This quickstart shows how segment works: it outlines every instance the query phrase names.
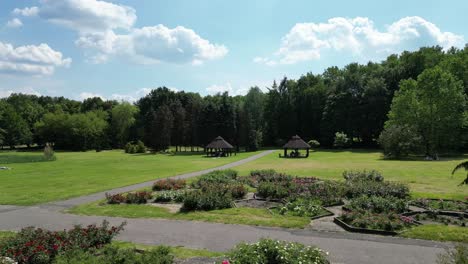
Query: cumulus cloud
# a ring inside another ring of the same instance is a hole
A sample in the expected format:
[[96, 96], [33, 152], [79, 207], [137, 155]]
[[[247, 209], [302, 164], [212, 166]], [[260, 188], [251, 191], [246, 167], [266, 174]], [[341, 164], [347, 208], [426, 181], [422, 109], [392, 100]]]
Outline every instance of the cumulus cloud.
[[83, 92], [79, 94], [79, 98], [80, 100], [84, 100], [90, 98], [98, 97], [102, 99], [102, 100], [106, 100], [106, 98], [105, 97], [101, 95], [96, 93], [87, 92]]
[[375, 27], [373, 21], [368, 18], [363, 17], [349, 18], [338, 17], [330, 19], [325, 23], [298, 23], [282, 38], [280, 48], [270, 57], [258, 57], [254, 58], [254, 62], [273, 66], [277, 64], [292, 64], [303, 61], [307, 61], [320, 59], [322, 53], [328, 50], [337, 51], [349, 52], [356, 56], [362, 56], [371, 57], [409, 50], [415, 49], [425, 45], [441, 45], [445, 50], [453, 46], [462, 48], [465, 42], [463, 36], [448, 32], [443, 32], [434, 24], [420, 17], [414, 16], [403, 18], [386, 27], [386, 30], [380, 31]]
[[21, 20], [17, 18], [12, 18], [14, 19], [9, 20], [6, 25], [7, 27], [12, 28], [17, 28], [23, 26], [23, 24]]
[[0, 73], [22, 74], [43, 75], [48, 75], [53, 74], [56, 67], [69, 67], [72, 61], [71, 58], [64, 58], [61, 52], [53, 50], [46, 44], [21, 46], [15, 47], [12, 44], [0, 42]]
[[24, 16], [27, 17], [35, 16], [38, 14], [39, 8], [35, 6], [31, 7], [27, 7], [22, 9], [16, 8], [12, 11], [13, 14], [18, 15]]
[[33, 95], [40, 96], [41, 94], [37, 91], [31, 87], [18, 87], [20, 88], [12, 89], [0, 89], [0, 98], [9, 97], [11, 94], [16, 93], [28, 94]]
[[[99, 97], [104, 100], [115, 100], [120, 101], [135, 102], [137, 101], [148, 94], [154, 89], [157, 89], [155, 88], [141, 88], [134, 91], [123, 94], [118, 93], [114, 93], [109, 96], [104, 96], [100, 94], [91, 92], [84, 92], [82, 93], [77, 97], [81, 100], [94, 97]], [[170, 90], [171, 90], [175, 92], [179, 92], [179, 89], [172, 87], [166, 87]]]
[[[135, 29], [134, 24], [137, 18], [136, 12], [132, 7], [94, 0], [42, 0], [37, 8], [37, 15], [42, 19], [77, 31], [78, 39], [74, 42], [78, 47], [82, 48], [89, 61], [93, 63], [103, 63], [114, 57], [121, 58], [139, 64], [152, 64], [161, 62], [178, 63], [190, 63], [198, 66], [208, 60], [212, 60], [224, 57], [228, 51], [225, 46], [211, 43], [197, 34], [194, 30], [180, 26], [169, 28], [163, 25], [149, 26]], [[14, 13], [23, 13], [27, 9], [15, 10]]]
[[229, 82], [228, 82], [224, 84], [214, 84], [210, 86], [205, 89], [208, 94], [213, 95], [220, 93], [228, 92], [231, 95], [237, 96], [238, 95], [243, 95], [247, 94], [251, 86], [252, 87], [256, 85], [252, 84], [235, 86], [238, 88], [236, 88]]

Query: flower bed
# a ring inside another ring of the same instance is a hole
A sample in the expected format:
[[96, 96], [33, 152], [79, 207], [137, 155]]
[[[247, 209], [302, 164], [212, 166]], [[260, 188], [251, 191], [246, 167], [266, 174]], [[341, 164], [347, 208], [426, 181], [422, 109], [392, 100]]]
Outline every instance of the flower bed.
[[295, 200], [287, 202], [284, 205], [270, 208], [271, 212], [283, 215], [295, 216], [306, 217], [310, 217], [311, 219], [315, 219], [320, 218], [326, 216], [330, 216], [334, 214], [321, 206], [321, 202], [317, 200], [313, 200], [309, 199], [300, 198]]
[[144, 191], [140, 191], [138, 192], [132, 192], [124, 194], [110, 194], [106, 193], [106, 200], [108, 204], [118, 204], [122, 203], [133, 204], [144, 204], [153, 197], [151, 192]]
[[432, 210], [453, 211], [457, 211], [468, 212], [468, 203], [461, 201], [450, 200], [442, 199], [427, 199], [422, 198], [411, 201], [411, 204], [425, 209]]
[[8, 257], [19, 263], [35, 263], [42, 264], [51, 263], [57, 255], [68, 251], [77, 249], [85, 251], [103, 247], [104, 245], [109, 244], [114, 237], [123, 229], [124, 224], [116, 227], [115, 226], [109, 227], [109, 223], [105, 220], [101, 226], [91, 225], [86, 227], [76, 226], [72, 230], [55, 232], [31, 227], [22, 229], [18, 234], [1, 242], [0, 247], [0, 256]]
[[464, 212], [440, 211], [429, 210], [425, 211], [419, 211], [409, 212], [401, 215], [413, 217], [415, 220], [420, 222], [424, 224], [425, 223], [431, 224], [435, 223], [447, 225], [454, 225], [464, 227], [468, 226], [468, 213]]
[[163, 179], [153, 183], [152, 190], [154, 191], [173, 190], [177, 190], [182, 189], [186, 187], [186, 181], [182, 179]]
[[352, 232], [356, 232], [372, 234], [391, 235], [397, 235], [399, 230], [401, 231], [411, 226], [411, 225], [418, 224], [412, 217], [399, 215], [395, 213], [390, 213], [374, 214], [364, 211], [352, 211], [350, 212], [344, 212], [343, 215], [334, 219], [334, 222], [342, 227], [346, 230]]
[[232, 250], [228, 254], [229, 262], [225, 262], [223, 263], [238, 264], [258, 263], [269, 264], [290, 264], [305, 263], [328, 264], [329, 262], [326, 257], [327, 253], [318, 248], [304, 245], [296, 242], [288, 242], [269, 239], [261, 239], [259, 242], [250, 244], [248, 243], [243, 243], [239, 244]]

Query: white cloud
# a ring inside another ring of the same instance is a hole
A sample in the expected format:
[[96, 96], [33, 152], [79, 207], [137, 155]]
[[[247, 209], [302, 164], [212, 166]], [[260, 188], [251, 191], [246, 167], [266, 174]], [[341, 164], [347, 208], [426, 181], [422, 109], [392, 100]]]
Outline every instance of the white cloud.
[[34, 95], [38, 96], [42, 95], [40, 93], [31, 87], [18, 87], [20, 88], [12, 89], [0, 89], [0, 98], [8, 97], [9, 96], [14, 93], [18, 93]]
[[[136, 12], [132, 7], [94, 0], [41, 0], [39, 7], [35, 7], [13, 10], [15, 14], [31, 13], [30, 9], [34, 9], [38, 16], [42, 19], [77, 31], [78, 39], [74, 42], [78, 47], [82, 48], [90, 63], [103, 63], [112, 58], [116, 57], [139, 64], [151, 64], [163, 62], [198, 65], [202, 64], [206, 61], [222, 58], [227, 54], [228, 50], [225, 46], [211, 43], [197, 34], [194, 30], [180, 26], [169, 28], [163, 25], [150, 26], [139, 28], [132, 27], [137, 19]], [[117, 28], [120, 32], [116, 33]]]
[[11, 12], [16, 15], [21, 15], [27, 17], [35, 16], [38, 14], [39, 8], [35, 6], [31, 7], [27, 7], [22, 9], [16, 8]]
[[98, 32], [116, 28], [128, 29], [132, 27], [135, 22], [137, 17], [133, 8], [127, 6], [114, 4], [109, 2], [93, 0], [42, 0], [37, 12], [40, 17], [53, 23], [57, 24], [82, 32]]
[[0, 73], [21, 74], [44, 75], [49, 75], [53, 74], [56, 67], [69, 67], [72, 61], [71, 58], [64, 58], [61, 52], [52, 49], [47, 44], [19, 46], [15, 48], [12, 44], [0, 42]]
[[233, 89], [230, 83], [228, 82], [229, 83], [218, 85], [219, 84], [214, 84], [206, 88], [206, 91], [210, 94], [214, 94], [227, 92], [232, 95]]
[[21, 20], [17, 18], [13, 18], [13, 19], [8, 21], [6, 25], [7, 27], [12, 28], [17, 28], [23, 26], [23, 24]]
[[412, 17], [406, 17], [399, 20], [388, 26], [385, 31], [380, 31], [375, 28], [373, 21], [368, 18], [358, 17], [352, 19], [348, 18], [338, 17], [330, 19], [325, 23], [298, 23], [282, 38], [280, 48], [274, 53], [272, 57], [258, 57], [254, 58], [254, 62], [273, 66], [277, 64], [292, 64], [303, 61], [307, 61], [320, 59], [322, 53], [328, 50], [335, 51], [350, 52], [355, 56], [365, 56], [370, 58], [408, 50], [416, 49], [421, 46], [436, 45], [441, 45], [445, 50], [453, 46], [462, 47], [465, 43], [464, 37], [450, 32], [443, 32], [434, 24], [419, 17], [416, 16]]
[[102, 100], [106, 100], [106, 98], [101, 95], [96, 93], [87, 92], [83, 92], [79, 94], [79, 98], [80, 100], [84, 100], [90, 98], [98, 97], [102, 99]]

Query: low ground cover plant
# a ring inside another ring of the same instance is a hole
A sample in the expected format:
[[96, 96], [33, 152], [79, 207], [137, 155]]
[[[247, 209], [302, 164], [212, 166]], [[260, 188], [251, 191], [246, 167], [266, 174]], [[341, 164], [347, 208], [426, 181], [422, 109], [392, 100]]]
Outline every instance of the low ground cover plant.
[[299, 198], [294, 200], [286, 202], [283, 206], [277, 208], [278, 213], [284, 215], [288, 215], [304, 217], [304, 216], [311, 217], [315, 217], [323, 214], [327, 212], [323, 209], [319, 200], [310, 199], [304, 198]]
[[427, 199], [422, 198], [411, 201], [411, 204], [421, 207], [433, 210], [454, 211], [468, 211], [468, 204], [465, 202], [458, 201], [444, 200], [440, 199], [440, 200]]
[[192, 183], [192, 187], [196, 188], [200, 188], [204, 185], [215, 184], [226, 184], [231, 183], [236, 181], [238, 175], [236, 170], [219, 170], [218, 171], [214, 171], [203, 175], [198, 178], [198, 180]]
[[147, 191], [139, 191], [137, 192], [132, 192], [124, 194], [107, 194], [106, 192], [106, 200], [108, 204], [118, 204], [122, 203], [133, 204], [143, 204], [145, 203], [152, 198], [152, 193]]
[[230, 208], [233, 206], [233, 199], [231, 195], [228, 191], [214, 188], [208, 191], [194, 190], [188, 191], [185, 195], [183, 202], [182, 211], [204, 210], [204, 211], [221, 209]]
[[361, 210], [354, 210], [356, 211], [347, 212], [343, 213], [340, 219], [346, 223], [354, 227], [370, 229], [376, 230], [393, 231], [398, 231], [411, 226], [414, 220], [410, 217], [401, 216], [397, 214], [392, 212], [388, 213], [375, 214], [367, 211]]
[[107, 246], [99, 250], [81, 250], [79, 249], [65, 252], [61, 254], [55, 259], [54, 264], [80, 264], [84, 263], [115, 264], [145, 264], [149, 263], [154, 264], [172, 264], [174, 261], [174, 257], [171, 253], [170, 248], [166, 246], [159, 246], [150, 250], [144, 251], [137, 251], [134, 249], [124, 249], [113, 246]]
[[342, 174], [346, 181], [346, 197], [351, 198], [358, 197], [362, 195], [372, 196], [376, 196], [389, 197], [389, 196], [396, 197], [401, 199], [405, 199], [409, 197], [409, 188], [406, 184], [391, 182], [385, 182], [381, 174], [375, 171], [362, 171], [346, 172], [346, 171]]
[[164, 179], [162, 180], [157, 181], [153, 184], [152, 189], [153, 191], [172, 190], [177, 190], [182, 189], [186, 187], [186, 181], [183, 179]]
[[368, 181], [383, 182], [384, 178], [381, 174], [381, 173], [375, 170], [369, 170], [371, 171], [364, 170], [358, 171], [360, 170], [356, 170], [354, 171], [344, 171], [343, 174], [344, 179], [349, 182], [358, 181]]
[[233, 250], [228, 253], [229, 264], [255, 264], [259, 263], [266, 264], [290, 264], [307, 263], [328, 264], [329, 262], [326, 257], [327, 253], [318, 248], [309, 246], [294, 242], [288, 242], [269, 239], [261, 239], [259, 242], [250, 244], [251, 243], [242, 243], [237, 245]]
[[468, 219], [464, 218], [463, 216], [457, 217], [444, 215], [440, 215], [436, 212], [427, 212], [425, 213], [421, 213], [414, 215], [414, 219], [418, 221], [423, 221], [436, 222], [441, 224], [450, 225], [455, 225], [464, 227], [468, 224]]
[[184, 190], [170, 190], [166, 191], [160, 191], [153, 194], [154, 202], [175, 202], [179, 203], [183, 202], [185, 195], [186, 191]]
[[90, 225], [86, 227], [77, 226], [67, 231], [61, 231], [55, 232], [33, 227], [25, 228], [15, 235], [0, 242], [0, 256], [8, 257], [21, 264], [25, 263], [44, 264], [52, 263], [56, 256], [65, 252], [78, 249], [85, 251], [101, 248], [105, 245], [110, 243], [113, 238], [123, 230], [124, 223], [119, 226], [109, 226], [108, 221], [103, 221], [102, 226]]
[[394, 197], [388, 196], [390, 197], [370, 196], [364, 195], [362, 196], [351, 199], [349, 205], [346, 207], [352, 210], [364, 210], [373, 213], [388, 213], [392, 212], [397, 213], [402, 213], [408, 210], [408, 201]]

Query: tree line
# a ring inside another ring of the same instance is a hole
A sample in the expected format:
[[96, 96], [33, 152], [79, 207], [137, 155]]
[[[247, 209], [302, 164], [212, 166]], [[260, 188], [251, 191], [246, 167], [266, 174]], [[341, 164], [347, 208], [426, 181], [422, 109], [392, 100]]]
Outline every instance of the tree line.
[[271, 85], [265, 93], [259, 87], [252, 87], [245, 96], [231, 96], [227, 93], [205, 96], [195, 93], [181, 91], [175, 92], [163, 87], [155, 89], [134, 103], [105, 101], [100, 98], [90, 98], [81, 102], [60, 97], [56, 97], [15, 94], [0, 100], [0, 142], [2, 146], [11, 146], [53, 143], [55, 148], [75, 150], [122, 148], [127, 142], [141, 140], [154, 151], [163, 150], [171, 146], [204, 146], [215, 137], [220, 135], [239, 148], [254, 150], [262, 146], [280, 146], [296, 133], [306, 140], [318, 140], [323, 147], [332, 147], [337, 133], [347, 136], [352, 147], [371, 147], [382, 146], [387, 155], [396, 157], [412, 153], [421, 153], [435, 158], [441, 153], [467, 149], [468, 135], [468, 110], [467, 105], [468, 83], [468, 47], [444, 51], [440, 46], [422, 48], [417, 51], [392, 55], [380, 62], [370, 62], [366, 64], [351, 63], [342, 68], [330, 67], [320, 74], [306, 73], [296, 80], [285, 77]]

